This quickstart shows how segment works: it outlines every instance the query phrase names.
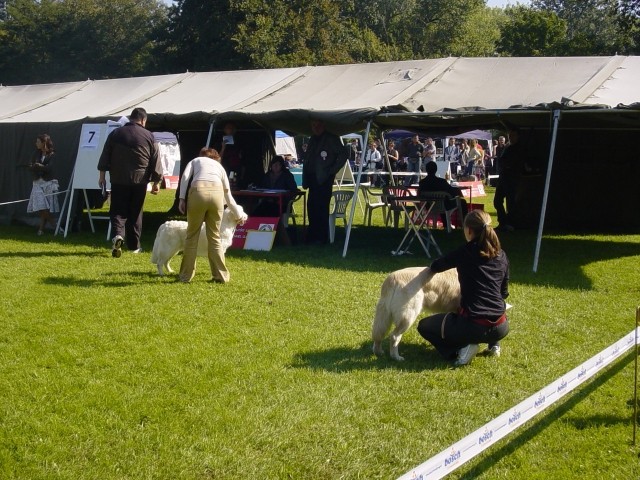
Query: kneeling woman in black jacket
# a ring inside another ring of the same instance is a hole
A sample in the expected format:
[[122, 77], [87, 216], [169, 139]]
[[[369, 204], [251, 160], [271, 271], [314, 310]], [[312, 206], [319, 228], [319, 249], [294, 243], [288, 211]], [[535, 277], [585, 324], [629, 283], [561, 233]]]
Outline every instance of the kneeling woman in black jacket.
[[455, 361], [455, 366], [468, 365], [478, 352], [480, 343], [489, 343], [486, 355], [500, 356], [500, 346], [498, 342], [508, 334], [509, 326], [505, 312], [506, 308], [505, 300], [508, 296], [509, 266], [507, 256], [501, 247], [497, 234], [490, 225], [491, 217], [483, 210], [473, 210], [464, 219], [464, 233], [467, 243], [458, 249], [434, 261], [430, 268], [437, 273], [453, 268], [457, 269], [461, 292], [461, 306], [459, 312], [433, 315], [422, 319], [418, 326], [419, 333], [434, 346], [444, 358]]

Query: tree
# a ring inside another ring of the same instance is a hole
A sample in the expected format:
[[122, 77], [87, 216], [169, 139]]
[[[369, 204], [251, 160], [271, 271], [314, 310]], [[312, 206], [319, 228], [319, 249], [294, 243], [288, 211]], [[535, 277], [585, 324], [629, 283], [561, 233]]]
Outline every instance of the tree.
[[564, 46], [566, 35], [566, 23], [553, 12], [537, 10], [520, 5], [513, 7], [506, 7], [505, 12], [507, 18], [506, 22], [502, 25], [500, 39], [498, 43], [498, 53], [510, 56], [551, 56], [558, 55]]
[[640, 53], [640, 3], [636, 0], [620, 0], [620, 11], [619, 24], [625, 44], [629, 46], [626, 53], [634, 55]]
[[154, 46], [153, 32], [164, 27], [166, 20], [166, 8], [157, 0], [121, 0], [117, 2], [97, 0], [14, 0], [7, 3], [8, 18], [2, 25], [2, 35], [5, 39], [0, 46], [0, 81], [7, 84], [45, 83], [93, 78], [123, 77], [147, 73]]
[[381, 44], [380, 50], [391, 60], [440, 57], [449, 55], [472, 56], [493, 54], [498, 34], [498, 28], [495, 21], [497, 13], [493, 10], [485, 7], [483, 0], [355, 0], [354, 15], [360, 32], [372, 32]]
[[486, 56], [491, 56], [495, 54], [497, 50], [498, 41], [500, 40], [500, 26], [504, 20], [504, 14], [501, 9], [478, 8], [473, 11], [460, 25], [457, 29], [456, 34], [451, 36], [449, 48], [449, 54], [456, 56], [465, 56], [469, 57]]
[[543, 11], [554, 13], [566, 23], [566, 37], [561, 54], [575, 56], [586, 55], [612, 55], [625, 50], [624, 38], [620, 29], [619, 18], [619, 0], [532, 0], [532, 8]]
[[338, 2], [330, 0], [276, 0], [268, 3], [257, 0], [236, 0], [232, 4], [241, 19], [234, 36], [236, 51], [250, 61], [250, 66], [256, 68], [297, 66], [307, 64], [339, 64], [353, 61], [350, 54], [352, 39], [350, 32], [350, 21], [344, 15]]
[[178, 0], [174, 6], [170, 7], [167, 31], [161, 41], [165, 58], [165, 67], [170, 71], [181, 71], [236, 70], [247, 66], [247, 60], [236, 51], [236, 43], [233, 38], [238, 24], [242, 19], [241, 15], [234, 9], [230, 0], [203, 1], [199, 0]]

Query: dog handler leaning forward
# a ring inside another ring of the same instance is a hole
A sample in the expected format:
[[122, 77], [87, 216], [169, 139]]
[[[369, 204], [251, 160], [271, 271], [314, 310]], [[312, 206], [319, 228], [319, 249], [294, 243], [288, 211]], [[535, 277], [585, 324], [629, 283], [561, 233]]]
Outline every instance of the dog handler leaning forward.
[[489, 347], [482, 353], [491, 356], [499, 356], [500, 350], [499, 341], [509, 333], [509, 326], [505, 312], [506, 308], [505, 300], [508, 296], [509, 266], [507, 255], [501, 248], [500, 242], [494, 230], [490, 225], [491, 217], [483, 210], [473, 210], [465, 217], [463, 230], [467, 243], [463, 246], [436, 260], [431, 264], [431, 270], [437, 273], [456, 268], [461, 290], [461, 305], [458, 312], [432, 315], [421, 320], [418, 326], [419, 334], [432, 344], [446, 360], [455, 360], [455, 366], [468, 365], [478, 352], [479, 343], [488, 343]]
[[[230, 191], [230, 184], [225, 170], [220, 161], [220, 156], [216, 150], [211, 148], [203, 148], [200, 152], [200, 156], [187, 163], [180, 182], [179, 199], [179, 210], [183, 215], [186, 211], [188, 224], [185, 244], [179, 276], [179, 280], [184, 283], [190, 282], [195, 274], [197, 252], [201, 228], [204, 221], [208, 248], [208, 258], [212, 276], [211, 281], [218, 283], [228, 283], [230, 275], [225, 262], [225, 256], [221, 241], [220, 228], [225, 202], [236, 218], [239, 218], [238, 207]], [[187, 189], [190, 183], [187, 202]]]
[[106, 186], [105, 172], [110, 171], [111, 195], [110, 217], [112, 229], [112, 257], [120, 258], [122, 244], [126, 241], [127, 249], [133, 253], [141, 253], [140, 239], [142, 227], [142, 211], [149, 181], [153, 181], [152, 194], [157, 194], [163, 175], [161, 162], [159, 161], [158, 148], [152, 133], [145, 128], [147, 117], [146, 111], [142, 108], [135, 108], [129, 118], [129, 122], [111, 132], [107, 138], [98, 163], [99, 177], [99, 186], [104, 190]]

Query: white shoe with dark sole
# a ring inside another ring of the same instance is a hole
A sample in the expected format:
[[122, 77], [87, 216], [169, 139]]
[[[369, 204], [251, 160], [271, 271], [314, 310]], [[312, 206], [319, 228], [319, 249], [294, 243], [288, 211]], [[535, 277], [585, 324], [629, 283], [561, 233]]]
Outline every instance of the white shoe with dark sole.
[[116, 235], [112, 240], [112, 257], [116, 258], [120, 258], [122, 253], [122, 247], [124, 240], [122, 236], [118, 235]]
[[470, 364], [478, 352], [479, 348], [479, 344], [470, 344], [465, 347], [459, 350], [457, 359], [454, 364], [456, 366], [464, 366]]

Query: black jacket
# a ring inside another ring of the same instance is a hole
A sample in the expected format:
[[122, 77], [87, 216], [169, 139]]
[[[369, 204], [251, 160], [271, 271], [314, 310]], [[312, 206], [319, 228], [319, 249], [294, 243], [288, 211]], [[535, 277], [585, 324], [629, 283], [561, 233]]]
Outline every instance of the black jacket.
[[138, 123], [130, 122], [110, 133], [106, 141], [97, 166], [99, 171], [109, 171], [111, 184], [128, 185], [146, 184], [150, 181], [159, 182], [162, 178], [162, 166], [159, 160], [158, 148], [152, 133]]

